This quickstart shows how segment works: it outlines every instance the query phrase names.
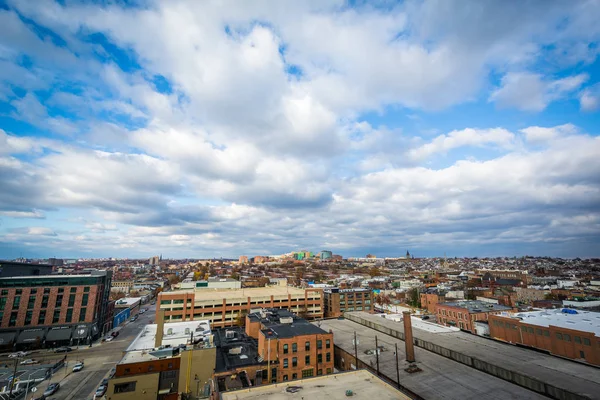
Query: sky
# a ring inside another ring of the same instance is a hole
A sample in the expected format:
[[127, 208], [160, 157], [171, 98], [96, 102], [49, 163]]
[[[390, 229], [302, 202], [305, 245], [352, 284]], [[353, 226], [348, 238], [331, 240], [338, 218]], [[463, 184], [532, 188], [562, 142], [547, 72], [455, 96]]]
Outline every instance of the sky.
[[42, 1], [0, 1], [0, 257], [142, 257], [197, 258], [279, 254], [296, 250], [329, 250], [345, 256], [396, 256], [410, 251], [414, 256], [521, 256], [600, 257], [600, 58], [599, 0], [551, 1], [326, 1]]

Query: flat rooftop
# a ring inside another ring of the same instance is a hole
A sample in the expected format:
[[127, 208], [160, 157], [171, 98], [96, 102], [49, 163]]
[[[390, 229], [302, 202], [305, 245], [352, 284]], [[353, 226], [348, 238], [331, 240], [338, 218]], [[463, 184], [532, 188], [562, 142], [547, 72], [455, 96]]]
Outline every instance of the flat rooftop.
[[165, 298], [167, 298], [171, 295], [177, 295], [183, 293], [194, 293], [195, 297], [195, 301], [212, 300], [221, 300], [225, 298], [229, 299], [234, 298], [260, 297], [281, 296], [287, 296], [288, 293], [297, 296], [304, 295], [305, 291], [306, 290], [293, 287], [285, 286], [271, 286], [273, 287], [252, 288], [232, 289], [216, 288], [186, 289], [173, 291], [164, 293]]
[[[413, 326], [413, 334], [414, 338], [429, 342], [504, 369], [518, 373], [575, 393], [594, 398], [600, 393], [600, 375], [597, 368], [529, 349], [459, 331], [440, 334], [432, 333]], [[495, 386], [499, 379], [475, 369], [440, 356], [421, 348], [415, 347], [417, 362], [419, 364], [420, 357], [428, 357], [435, 356], [437, 361], [431, 366], [435, 371], [440, 371], [439, 378], [447, 374], [447, 378], [455, 380], [455, 373], [464, 374], [467, 380], [458, 379], [456, 383], [446, 383], [450, 385], [463, 385], [468, 388], [481, 378], [485, 380], [487, 385]], [[359, 318], [399, 332], [404, 332], [403, 324], [363, 312], [345, 313], [346, 317]], [[322, 329], [334, 329], [334, 342], [337, 347], [342, 333], [341, 329], [331, 325], [331, 320], [323, 321]], [[500, 389], [505, 391], [509, 388], [523, 390], [525, 394], [534, 393], [503, 380]], [[381, 333], [357, 323], [353, 327], [362, 327], [379, 336], [389, 337]], [[481, 398], [499, 398], [490, 392]], [[508, 395], [503, 398], [521, 398], [520, 395]], [[404, 349], [404, 341], [398, 341], [398, 347]], [[425, 398], [442, 398], [446, 396], [432, 395]], [[465, 392], [463, 398], [473, 398]], [[349, 339], [351, 349], [352, 338]]]
[[[194, 321], [190, 321], [169, 323], [165, 323], [163, 332], [162, 346], [168, 346], [175, 347], [187, 344], [193, 334], [195, 339], [211, 334], [210, 323], [208, 320], [198, 320]], [[144, 326], [140, 333], [129, 346], [126, 351], [129, 352], [137, 350], [147, 350], [155, 348], [155, 339], [158, 327], [158, 324], [149, 324]]]
[[[353, 371], [298, 380], [276, 384], [259, 386], [251, 388], [222, 393], [221, 400], [249, 400], [253, 399], [286, 400], [292, 398], [342, 400], [347, 398], [365, 400], [402, 400], [410, 398], [375, 376], [375, 375], [365, 370]], [[352, 397], [346, 397], [346, 390], [350, 390], [354, 393]]]
[[539, 311], [499, 314], [503, 316], [520, 319], [524, 323], [544, 327], [553, 326], [587, 332], [593, 332], [596, 336], [600, 337], [600, 312], [593, 312], [577, 310], [571, 310], [568, 312], [562, 312], [566, 309], [549, 309], [547, 310]]
[[512, 308], [507, 306], [476, 300], [467, 300], [463, 301], [458, 301], [439, 303], [439, 305], [455, 307], [467, 309], [469, 313], [476, 313], [490, 311], [505, 311], [512, 310]]

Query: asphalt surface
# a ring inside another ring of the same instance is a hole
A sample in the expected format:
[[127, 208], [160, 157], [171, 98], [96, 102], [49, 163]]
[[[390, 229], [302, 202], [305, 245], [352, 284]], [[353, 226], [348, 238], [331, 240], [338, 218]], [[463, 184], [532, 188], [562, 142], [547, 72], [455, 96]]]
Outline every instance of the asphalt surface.
[[[87, 346], [73, 347], [73, 351], [66, 353], [56, 353], [46, 350], [36, 351], [24, 358], [30, 358], [40, 362], [40, 364], [48, 364], [61, 359], [67, 355], [67, 365], [54, 373], [51, 378], [38, 384], [36, 393], [30, 392], [26, 400], [40, 396], [50, 383], [60, 382], [60, 389], [50, 399], [55, 400], [78, 400], [93, 399], [96, 390], [103, 379], [108, 377], [109, 372], [122, 358], [125, 350], [133, 340], [140, 332], [144, 325], [148, 324], [155, 319], [155, 306], [149, 304], [142, 306], [149, 311], [140, 315], [136, 322], [128, 322], [121, 327], [118, 337], [110, 342], [94, 343], [91, 348]], [[8, 365], [13, 367], [15, 359], [10, 359], [5, 356], [0, 356], [0, 366]], [[84, 370], [77, 372], [72, 372], [73, 367], [78, 360], [84, 362]], [[23, 367], [18, 369], [27, 372]], [[33, 370], [34, 366], [27, 369]]]

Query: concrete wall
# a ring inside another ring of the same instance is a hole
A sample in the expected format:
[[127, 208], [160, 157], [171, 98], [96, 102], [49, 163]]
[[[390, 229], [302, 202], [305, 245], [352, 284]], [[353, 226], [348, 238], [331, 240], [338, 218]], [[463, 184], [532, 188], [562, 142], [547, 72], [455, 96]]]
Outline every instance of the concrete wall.
[[180, 392], [185, 393], [191, 392], [193, 395], [197, 395], [196, 391], [203, 389], [205, 384], [209, 383], [214, 371], [216, 360], [216, 347], [184, 351], [181, 354], [179, 381], [178, 387]]
[[[525, 375], [458, 352], [418, 338], [414, 338], [414, 344], [417, 346], [492, 375], [553, 398], [563, 400], [589, 400], [590, 398], [553, 386], [551, 383], [543, 382]], [[389, 328], [378, 323], [364, 319], [356, 315], [350, 314], [345, 314], [345, 318], [393, 337], [404, 340], [404, 333], [398, 330]]]
[[[119, 378], [114, 378], [109, 380], [106, 396], [108, 400], [128, 400], [132, 399], [141, 400], [156, 400], [158, 393], [159, 373], [152, 373], [150, 374], [144, 374]], [[128, 382], [136, 382], [135, 391], [114, 394], [114, 390], [115, 384], [127, 383]]]

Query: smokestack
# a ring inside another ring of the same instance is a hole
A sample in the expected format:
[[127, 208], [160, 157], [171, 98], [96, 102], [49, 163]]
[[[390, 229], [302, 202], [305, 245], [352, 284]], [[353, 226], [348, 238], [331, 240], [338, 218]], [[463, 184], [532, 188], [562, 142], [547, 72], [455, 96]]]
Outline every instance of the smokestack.
[[415, 358], [413, 338], [412, 328], [411, 313], [408, 311], [404, 311], [403, 315], [405, 342], [406, 361], [411, 362], [415, 362]]
[[161, 346], [164, 333], [164, 323], [165, 311], [159, 309], [157, 312], [157, 321], [156, 319], [157, 327], [157, 331], [155, 337], [155, 348], [157, 348]]

